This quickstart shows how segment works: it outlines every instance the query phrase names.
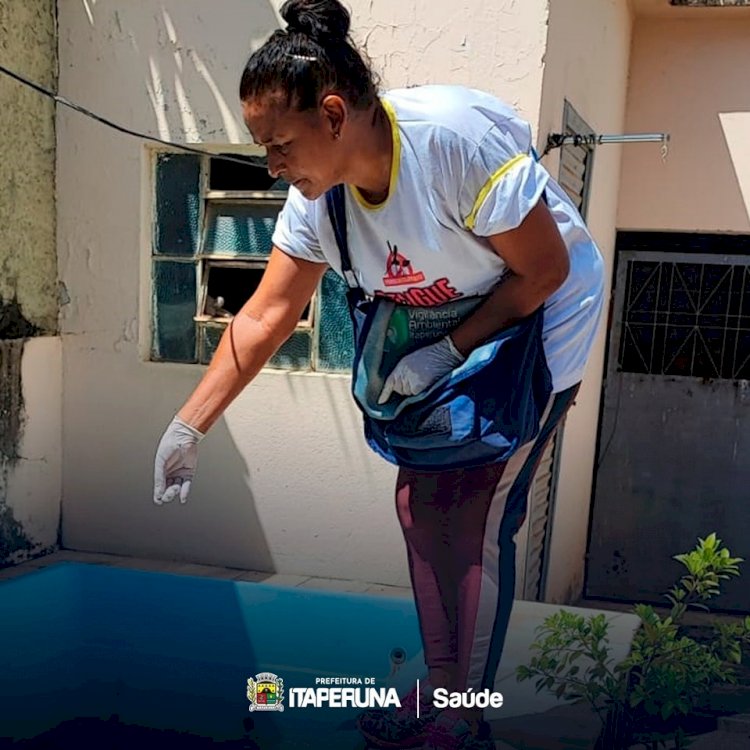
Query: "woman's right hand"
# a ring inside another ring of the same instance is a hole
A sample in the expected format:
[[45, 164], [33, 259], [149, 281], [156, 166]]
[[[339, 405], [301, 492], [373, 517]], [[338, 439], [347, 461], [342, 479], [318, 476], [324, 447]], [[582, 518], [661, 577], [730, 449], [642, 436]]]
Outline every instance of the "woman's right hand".
[[[200, 415], [200, 425], [206, 432], [234, 399], [258, 373], [272, 355], [294, 331], [303, 311], [328, 267], [326, 263], [295, 258], [274, 247], [258, 288], [237, 314], [230, 319], [206, 373], [179, 412], [194, 422], [193, 415]], [[197, 445], [205, 434], [176, 416], [166, 430], [158, 446], [155, 463], [153, 502], [158, 505], [180, 498], [181, 504], [187, 500], [197, 463]]]
[[197, 465], [198, 455], [197, 445], [205, 435], [176, 416], [168, 426], [160, 441], [156, 454], [154, 470], [154, 489], [153, 502], [158, 505], [170, 502], [179, 496], [181, 504], [186, 502]]

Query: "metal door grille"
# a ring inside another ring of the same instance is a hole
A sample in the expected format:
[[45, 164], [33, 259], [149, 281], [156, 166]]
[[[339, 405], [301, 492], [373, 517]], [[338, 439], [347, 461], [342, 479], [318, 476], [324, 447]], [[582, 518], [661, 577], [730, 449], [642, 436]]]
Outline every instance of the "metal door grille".
[[622, 372], [732, 379], [750, 379], [750, 270], [745, 266], [712, 263], [630, 260], [627, 269], [619, 363]]

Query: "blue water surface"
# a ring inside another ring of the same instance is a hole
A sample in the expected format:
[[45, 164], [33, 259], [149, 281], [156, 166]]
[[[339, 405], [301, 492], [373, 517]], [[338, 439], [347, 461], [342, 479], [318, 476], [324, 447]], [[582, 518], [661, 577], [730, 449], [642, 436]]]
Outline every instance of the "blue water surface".
[[[374, 677], [376, 687], [396, 687], [401, 694], [424, 670], [415, 608], [411, 600], [356, 594], [346, 594], [124, 569], [77, 563], [61, 563], [0, 584], [0, 738], [29, 739], [74, 718], [97, 717], [125, 724], [191, 733], [218, 741], [251, 739], [258, 748], [273, 750], [362, 747], [352, 720], [361, 709], [288, 708], [281, 712], [250, 712], [246, 691], [247, 679], [267, 670], [282, 678], [286, 689], [315, 685], [315, 677]], [[403, 649], [407, 662], [393, 674], [392, 650]]]

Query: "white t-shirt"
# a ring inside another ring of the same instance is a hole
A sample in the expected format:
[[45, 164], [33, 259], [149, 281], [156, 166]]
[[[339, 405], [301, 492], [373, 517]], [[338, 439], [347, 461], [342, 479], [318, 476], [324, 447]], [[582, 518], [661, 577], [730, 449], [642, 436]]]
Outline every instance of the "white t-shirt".
[[[555, 393], [579, 383], [593, 341], [603, 301], [603, 264], [601, 256], [574, 204], [531, 154], [531, 128], [503, 103], [486, 93], [455, 86], [425, 86], [391, 91], [381, 97], [392, 123], [394, 144], [389, 196], [383, 204], [370, 205], [353, 185], [347, 188], [347, 230], [352, 266], [361, 287], [368, 295], [385, 294], [406, 305], [437, 305], [463, 296], [488, 294], [507, 270], [502, 259], [493, 251], [486, 237], [517, 228], [545, 191], [548, 205], [571, 256], [568, 280], [545, 302], [543, 342]], [[289, 255], [327, 264], [340, 275], [340, 257], [323, 196], [311, 202], [292, 186], [273, 235], [273, 243]]]

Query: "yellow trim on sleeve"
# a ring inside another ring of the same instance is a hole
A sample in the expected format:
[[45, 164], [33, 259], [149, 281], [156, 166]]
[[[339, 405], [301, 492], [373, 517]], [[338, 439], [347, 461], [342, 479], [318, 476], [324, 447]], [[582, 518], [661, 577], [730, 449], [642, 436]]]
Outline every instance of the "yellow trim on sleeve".
[[465, 221], [466, 228], [470, 230], [474, 229], [477, 215], [489, 193], [493, 186], [499, 182], [508, 171], [521, 161], [531, 157], [524, 153], [514, 156], [493, 173], [483, 186], [480, 191], [475, 201], [472, 209]]
[[397, 182], [401, 158], [401, 142], [397, 119], [395, 111], [391, 103], [382, 98], [380, 101], [389, 119], [391, 126], [393, 149], [388, 194], [385, 200], [380, 203], [375, 204], [371, 203], [364, 198], [356, 186], [350, 185], [350, 189], [358, 203], [364, 208], [370, 210], [377, 210], [383, 208], [388, 202], [395, 191]]

